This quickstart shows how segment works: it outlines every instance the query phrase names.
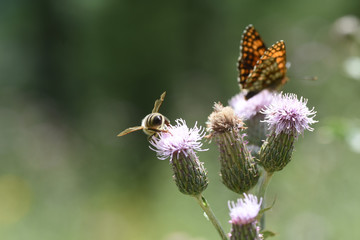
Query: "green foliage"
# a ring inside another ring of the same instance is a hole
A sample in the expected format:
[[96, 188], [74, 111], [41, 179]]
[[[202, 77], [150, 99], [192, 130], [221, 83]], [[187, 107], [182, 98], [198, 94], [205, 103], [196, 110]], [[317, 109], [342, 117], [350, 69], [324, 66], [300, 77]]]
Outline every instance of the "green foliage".
[[276, 234], [270, 231], [262, 231], [261, 234], [263, 235], [264, 239], [268, 239], [267, 238], [276, 236]]

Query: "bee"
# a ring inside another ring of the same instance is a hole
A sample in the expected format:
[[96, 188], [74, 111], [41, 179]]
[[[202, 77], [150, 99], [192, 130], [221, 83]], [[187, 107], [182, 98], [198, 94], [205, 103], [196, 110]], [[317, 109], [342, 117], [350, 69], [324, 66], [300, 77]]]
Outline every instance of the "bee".
[[132, 132], [140, 130], [143, 130], [146, 135], [148, 135], [149, 140], [152, 136], [156, 135], [155, 136], [160, 132], [167, 132], [167, 128], [170, 124], [170, 123], [169, 119], [160, 113], [159, 114], [159, 109], [163, 102], [166, 94], [166, 92], [165, 92], [161, 94], [160, 99], [157, 99], [154, 104], [154, 107], [151, 113], [145, 116], [142, 121], [140, 126], [131, 127], [126, 129], [117, 135], [118, 137], [123, 136]]

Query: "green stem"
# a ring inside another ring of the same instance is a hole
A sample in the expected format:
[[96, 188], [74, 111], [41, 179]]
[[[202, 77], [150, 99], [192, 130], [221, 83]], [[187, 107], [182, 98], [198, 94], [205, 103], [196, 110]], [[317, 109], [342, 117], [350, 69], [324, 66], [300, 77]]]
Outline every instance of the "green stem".
[[[273, 172], [268, 172], [264, 170], [264, 173], [260, 181], [261, 181], [261, 183], [258, 193], [258, 197], [261, 198], [262, 196], [263, 200], [265, 197], [265, 193], [270, 181], [273, 174]], [[264, 199], [263, 201], [264, 203]]]
[[[265, 194], [270, 181], [273, 174], [273, 172], [268, 172], [264, 170], [262, 178], [260, 179], [261, 183], [259, 189], [258, 194], [259, 200], [260, 198], [264, 199], [262, 200], [261, 209], [264, 209], [265, 207]], [[265, 226], [265, 213], [263, 213], [262, 217], [261, 215], [260, 225], [260, 229], [263, 230], [264, 230]]]
[[222, 239], [223, 240], [228, 240], [228, 239], [218, 220], [216, 218], [209, 205], [206, 200], [201, 194], [194, 196], [200, 206], [206, 214], [208, 218], [212, 223], [220, 235]]

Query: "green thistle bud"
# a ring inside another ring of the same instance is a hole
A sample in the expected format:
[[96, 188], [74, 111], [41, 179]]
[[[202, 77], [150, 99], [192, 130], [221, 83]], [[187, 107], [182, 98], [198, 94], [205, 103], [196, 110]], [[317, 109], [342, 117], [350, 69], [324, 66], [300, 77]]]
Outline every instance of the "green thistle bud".
[[208, 184], [207, 173], [202, 163], [198, 159], [195, 153], [191, 152], [187, 153], [180, 153], [174, 156], [170, 163], [172, 167], [174, 174], [174, 178], [175, 182], [178, 187], [179, 191], [184, 194], [191, 195], [198, 195], [203, 192], [206, 188]]
[[266, 138], [267, 133], [268, 135], [268, 128], [267, 123], [263, 122], [264, 118], [264, 114], [258, 113], [251, 118], [243, 121], [247, 127], [246, 138], [248, 141], [250, 146], [251, 145], [258, 146], [260, 149], [260, 147], [263, 143], [263, 142]]
[[294, 147], [294, 143], [295, 139], [294, 135], [282, 133], [278, 134], [280, 135], [271, 134], [264, 143], [260, 150], [260, 154], [261, 164], [267, 172], [273, 172], [282, 170], [290, 161]]
[[263, 239], [260, 233], [259, 232], [259, 228], [257, 225], [257, 223], [253, 222], [255, 223], [251, 223], [242, 225], [232, 225], [232, 227], [230, 235], [230, 240], [261, 240]]
[[236, 116], [232, 108], [228, 107], [224, 107], [219, 103], [214, 104], [214, 110], [208, 118], [207, 128], [210, 133], [209, 137], [216, 141], [220, 153], [221, 175], [223, 184], [231, 190], [237, 193], [241, 193], [249, 191], [258, 182], [259, 176], [258, 170], [254, 160], [251, 155], [248, 149], [241, 133], [244, 128], [243, 123], [240, 118]]

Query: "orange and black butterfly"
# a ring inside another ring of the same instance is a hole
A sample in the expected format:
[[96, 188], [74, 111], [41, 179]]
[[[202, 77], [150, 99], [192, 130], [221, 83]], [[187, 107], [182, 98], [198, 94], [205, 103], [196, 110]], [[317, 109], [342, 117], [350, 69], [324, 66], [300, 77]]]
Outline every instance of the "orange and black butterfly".
[[277, 42], [267, 49], [259, 34], [251, 24], [244, 31], [240, 47], [240, 56], [238, 60], [238, 68], [239, 74], [238, 81], [242, 90], [246, 90], [245, 100], [247, 100], [254, 96], [265, 89], [270, 89], [275, 90], [286, 83], [288, 79], [286, 76], [286, 53], [285, 44], [282, 40]]

